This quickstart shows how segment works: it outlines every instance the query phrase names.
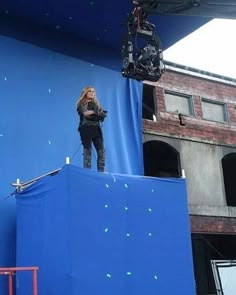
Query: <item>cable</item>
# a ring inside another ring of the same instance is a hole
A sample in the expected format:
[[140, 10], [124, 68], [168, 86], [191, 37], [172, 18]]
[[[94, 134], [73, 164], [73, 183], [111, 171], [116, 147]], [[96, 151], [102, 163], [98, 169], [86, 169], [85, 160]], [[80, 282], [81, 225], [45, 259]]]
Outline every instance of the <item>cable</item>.
[[2, 202], [9, 198], [10, 197], [12, 196], [10, 195], [6, 197], [2, 197], [4, 198], [0, 199], [0, 202]]
[[[77, 148], [75, 152], [71, 158], [71, 163], [73, 159], [79, 150], [82, 144], [80, 144], [78, 148]], [[92, 154], [96, 159], [96, 155], [94, 147], [92, 147]]]
[[82, 144], [80, 144], [78, 148], [76, 150], [71, 158], [71, 163], [73, 159], [79, 150]]
[[0, 201], [0, 202], [4, 202], [5, 201], [17, 192], [15, 191], [13, 192], [9, 195], [6, 197], [1, 198]]
[[213, 250], [215, 250], [218, 255], [222, 257], [220, 258], [224, 258], [222, 259], [227, 260], [225, 256], [217, 249], [205, 238], [201, 235], [201, 239], [205, 241]]

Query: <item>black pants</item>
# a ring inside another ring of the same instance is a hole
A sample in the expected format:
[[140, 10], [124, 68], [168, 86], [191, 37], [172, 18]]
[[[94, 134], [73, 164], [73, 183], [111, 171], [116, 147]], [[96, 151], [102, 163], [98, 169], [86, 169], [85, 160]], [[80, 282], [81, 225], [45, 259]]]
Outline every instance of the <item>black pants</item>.
[[81, 126], [79, 130], [82, 143], [84, 149], [83, 154], [83, 162], [84, 168], [91, 168], [91, 154], [92, 144], [93, 144], [96, 150], [97, 154], [97, 170], [103, 172], [105, 167], [105, 154], [103, 138], [102, 130], [101, 130], [100, 126]]

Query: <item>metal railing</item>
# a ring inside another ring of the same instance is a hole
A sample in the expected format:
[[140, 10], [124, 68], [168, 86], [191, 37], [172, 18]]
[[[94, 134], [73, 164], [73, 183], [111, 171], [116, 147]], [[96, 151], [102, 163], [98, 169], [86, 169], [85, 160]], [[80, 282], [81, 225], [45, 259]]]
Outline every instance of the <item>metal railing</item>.
[[17, 271], [32, 271], [32, 279], [33, 295], [38, 295], [37, 278], [37, 272], [39, 268], [35, 266], [31, 267], [8, 267], [0, 268], [0, 275], [8, 275], [8, 293], [9, 295], [13, 295], [13, 277]]

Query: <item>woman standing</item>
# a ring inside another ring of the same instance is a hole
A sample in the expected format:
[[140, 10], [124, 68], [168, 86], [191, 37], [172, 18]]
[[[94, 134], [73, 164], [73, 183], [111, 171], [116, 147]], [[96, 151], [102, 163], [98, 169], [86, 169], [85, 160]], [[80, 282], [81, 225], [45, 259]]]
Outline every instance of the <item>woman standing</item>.
[[76, 105], [77, 109], [80, 119], [80, 123], [78, 129], [81, 139], [83, 147], [83, 164], [84, 168], [91, 168], [91, 158], [92, 142], [96, 150], [97, 156], [97, 170], [104, 173], [105, 165], [105, 153], [103, 137], [101, 126], [101, 122], [105, 119], [106, 115], [106, 111], [103, 110], [97, 98], [96, 97], [95, 88], [91, 86], [88, 86], [83, 89], [79, 98]]

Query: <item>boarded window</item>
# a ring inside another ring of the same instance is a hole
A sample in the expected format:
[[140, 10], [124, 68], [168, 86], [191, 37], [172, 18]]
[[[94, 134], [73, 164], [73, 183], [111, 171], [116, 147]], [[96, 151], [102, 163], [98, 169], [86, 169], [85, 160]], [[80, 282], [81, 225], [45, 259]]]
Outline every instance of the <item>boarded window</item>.
[[192, 101], [192, 96], [185, 95], [167, 91], [165, 91], [165, 96], [164, 94], [165, 100], [165, 105], [166, 111], [171, 112], [181, 113], [187, 115], [194, 115]]
[[205, 99], [202, 99], [202, 106], [203, 118], [214, 121], [223, 122], [227, 122], [226, 107], [227, 106], [223, 103], [213, 101]]

